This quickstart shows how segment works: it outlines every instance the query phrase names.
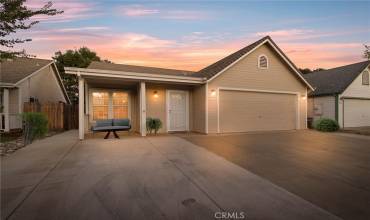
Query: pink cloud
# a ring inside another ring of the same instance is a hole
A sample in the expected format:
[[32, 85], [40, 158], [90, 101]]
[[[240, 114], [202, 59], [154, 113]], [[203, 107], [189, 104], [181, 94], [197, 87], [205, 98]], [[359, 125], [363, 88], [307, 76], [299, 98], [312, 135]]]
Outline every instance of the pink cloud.
[[154, 9], [146, 8], [142, 6], [138, 5], [132, 5], [128, 6], [120, 7], [119, 12], [126, 16], [134, 17], [145, 16], [149, 15], [158, 14], [159, 12], [159, 10], [158, 9]]
[[[110, 60], [116, 63], [120, 63], [192, 70], [198, 70], [228, 55], [258, 39], [253, 35], [242, 38], [232, 38], [226, 33], [211, 33], [194, 32], [177, 40], [166, 39], [141, 33], [113, 33], [104, 27], [94, 26], [89, 27], [57, 29], [48, 29], [34, 30], [28, 33], [33, 41], [20, 46], [27, 46], [26, 51], [37, 56], [43, 58], [51, 58], [55, 51], [78, 48], [82, 46], [86, 46], [97, 52], [99, 56]], [[354, 62], [361, 61], [361, 57], [363, 49], [363, 44], [358, 42], [336, 43], [315, 43], [282, 41], [274, 38], [279, 47], [289, 56], [297, 66], [301, 67], [316, 68], [320, 67], [325, 68], [329, 68]], [[285, 34], [281, 32], [281, 36]]]
[[121, 15], [131, 17], [140, 17], [155, 16], [162, 19], [183, 20], [188, 20], [203, 19], [208, 17], [209, 16], [205, 13], [200, 11], [186, 10], [169, 10], [153, 8], [145, 7], [141, 5], [127, 5], [121, 7], [117, 10], [119, 15]]
[[268, 35], [272, 37], [275, 40], [282, 42], [287, 42], [301, 40], [306, 40], [320, 38], [327, 38], [337, 36], [350, 35], [362, 33], [370, 33], [370, 29], [355, 29], [351, 30], [335, 31], [325, 31], [327, 32], [318, 31], [310, 29], [283, 29], [279, 30], [270, 31], [262, 32], [257, 32], [254, 36], [261, 37]]
[[[53, 1], [53, 8], [64, 11], [64, 13], [53, 16], [47, 16], [39, 15], [41, 16], [36, 16], [32, 19], [44, 22], [67, 22], [79, 19], [82, 19], [97, 16], [103, 14], [97, 10], [96, 3], [87, 2], [83, 2], [76, 0], [65, 0], [63, 1]], [[40, 8], [46, 4], [49, 0], [35, 0], [31, 1], [27, 1], [25, 4], [31, 8]]]

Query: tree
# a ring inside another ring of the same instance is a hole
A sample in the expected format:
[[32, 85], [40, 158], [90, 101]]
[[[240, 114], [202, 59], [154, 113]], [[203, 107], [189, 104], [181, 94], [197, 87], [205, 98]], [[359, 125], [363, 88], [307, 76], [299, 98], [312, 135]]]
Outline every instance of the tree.
[[323, 68], [317, 68], [312, 70], [308, 68], [302, 68], [304, 69], [300, 68], [299, 67], [299, 71], [303, 74], [306, 74], [314, 72], [316, 72], [326, 70]]
[[312, 70], [308, 68], [303, 68], [305, 69], [299, 68], [299, 71], [303, 74], [307, 74], [312, 72]]
[[364, 58], [368, 59], [369, 61], [370, 59], [370, 45], [364, 45], [365, 48], [364, 53]]
[[[64, 67], [71, 67], [86, 68], [93, 61], [101, 61], [101, 58], [93, 51], [86, 47], [82, 47], [77, 50], [68, 50], [63, 53], [60, 51], [56, 52], [53, 58], [61, 75], [64, 85], [66, 88], [69, 97], [72, 102], [77, 103], [78, 101], [78, 80], [76, 75], [65, 74]], [[112, 63], [108, 60], [103, 60], [103, 62], [107, 62]]]
[[39, 9], [30, 9], [23, 4], [27, 1], [25, 0], [0, 0], [0, 46], [8, 49], [0, 49], [0, 60], [2, 59], [11, 58], [15, 56], [28, 56], [24, 50], [18, 51], [12, 51], [15, 45], [31, 41], [31, 39], [27, 38], [12, 38], [8, 36], [13, 34], [20, 30], [25, 30], [29, 29], [36, 24], [40, 22], [36, 20], [28, 21], [33, 17], [38, 15], [42, 15], [53, 16], [64, 12], [56, 9], [52, 9], [52, 4], [53, 3], [49, 2]]

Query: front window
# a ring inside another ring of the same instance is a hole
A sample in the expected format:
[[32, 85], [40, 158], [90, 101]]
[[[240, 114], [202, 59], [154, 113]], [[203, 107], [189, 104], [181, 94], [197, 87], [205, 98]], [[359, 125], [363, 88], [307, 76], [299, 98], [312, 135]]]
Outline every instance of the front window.
[[108, 92], [93, 92], [92, 95], [92, 99], [93, 120], [103, 119], [107, 119], [108, 118], [109, 100], [109, 96]]
[[123, 92], [113, 92], [112, 96], [113, 100], [113, 118], [117, 119], [121, 119], [128, 118], [128, 94]]
[[115, 119], [120, 119], [129, 118], [128, 111], [129, 108], [128, 103], [128, 92], [116, 92], [104, 91], [102, 92], [92, 92], [92, 114], [93, 120], [106, 119], [114, 118]]

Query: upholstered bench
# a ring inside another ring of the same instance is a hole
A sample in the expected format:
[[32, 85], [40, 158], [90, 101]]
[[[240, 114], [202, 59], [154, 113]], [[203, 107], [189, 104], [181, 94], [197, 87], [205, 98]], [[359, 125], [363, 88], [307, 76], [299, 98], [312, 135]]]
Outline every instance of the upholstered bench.
[[107, 139], [112, 131], [115, 137], [115, 138], [119, 138], [119, 137], [116, 132], [117, 131], [129, 131], [131, 128], [130, 120], [128, 119], [105, 119], [103, 120], [97, 120], [95, 126], [92, 126], [91, 129], [94, 132], [107, 132], [106, 137], [105, 135], [104, 139]]

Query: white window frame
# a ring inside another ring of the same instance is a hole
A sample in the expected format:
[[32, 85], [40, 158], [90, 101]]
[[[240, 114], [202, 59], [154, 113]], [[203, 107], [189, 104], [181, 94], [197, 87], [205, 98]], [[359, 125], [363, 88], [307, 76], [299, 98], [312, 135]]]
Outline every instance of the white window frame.
[[[268, 69], [269, 67], [269, 60], [267, 55], [263, 54], [262, 54], [258, 56], [258, 68], [261, 69]], [[265, 57], [266, 58], [266, 62], [267, 66], [265, 67], [261, 67], [261, 65], [260, 61], [261, 57]]]
[[97, 121], [93, 119], [93, 107], [92, 94], [95, 92], [107, 92], [108, 94], [108, 119], [113, 118], [113, 99], [112, 97], [114, 92], [126, 92], [128, 95], [128, 118], [131, 122], [131, 95], [129, 90], [111, 89], [89, 89], [89, 120], [91, 123], [95, 123]]

